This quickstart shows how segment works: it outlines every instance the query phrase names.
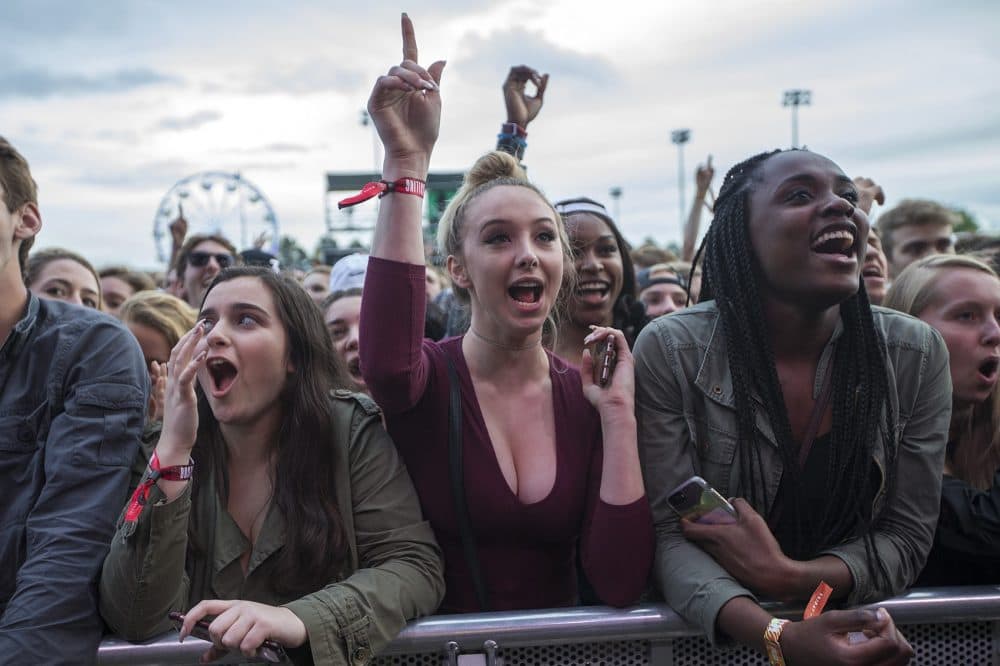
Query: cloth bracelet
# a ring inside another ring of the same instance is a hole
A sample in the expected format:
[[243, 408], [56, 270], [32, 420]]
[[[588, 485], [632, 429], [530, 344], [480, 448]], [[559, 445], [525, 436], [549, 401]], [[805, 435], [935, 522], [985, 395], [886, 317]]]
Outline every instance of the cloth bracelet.
[[496, 148], [499, 151], [505, 152], [512, 155], [520, 161], [523, 160], [524, 153], [526, 149], [526, 142], [522, 139], [518, 139], [509, 135], [498, 135], [498, 140]]
[[136, 523], [148, 501], [152, 487], [160, 478], [172, 481], [185, 481], [191, 479], [193, 475], [194, 465], [193, 460], [186, 465], [180, 465], [165, 467], [161, 467], [155, 451], [154, 451], [143, 479], [135, 489], [125, 513], [124, 523]]
[[526, 146], [527, 144], [526, 139], [517, 135], [501, 133], [497, 135], [498, 141], [503, 142], [510, 142], [518, 145], [519, 146]]
[[368, 200], [376, 196], [382, 197], [391, 193], [400, 193], [413, 195], [423, 198], [426, 190], [426, 182], [417, 178], [404, 177], [394, 181], [383, 180], [370, 182], [364, 185], [360, 192], [338, 202], [338, 209], [350, 207]]

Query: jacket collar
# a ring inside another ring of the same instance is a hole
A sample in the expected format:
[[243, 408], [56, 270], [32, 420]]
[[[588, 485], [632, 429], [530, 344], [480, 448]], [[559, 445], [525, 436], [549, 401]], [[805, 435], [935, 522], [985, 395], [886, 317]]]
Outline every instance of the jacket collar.
[[[214, 568], [217, 574], [240, 558], [251, 545], [249, 541], [220, 502], [219, 510], [216, 514], [215, 529]], [[248, 565], [247, 576], [264, 561], [284, 544], [285, 536], [285, 523], [273, 500], [268, 509], [256, 543], [252, 545], [252, 553]]]
[[[709, 399], [728, 409], [736, 410], [735, 398], [727, 351], [727, 347], [720, 313], [717, 306], [714, 310], [715, 317], [712, 322], [704, 355], [695, 382], [699, 390]], [[835, 328], [820, 357], [813, 387], [813, 397], [818, 399], [826, 372], [832, 370], [831, 366], [836, 342], [843, 333], [843, 321], [838, 317]], [[763, 401], [754, 387], [751, 387], [751, 398], [756, 404], [756, 422], [759, 432], [767, 438], [772, 444], [776, 444], [773, 428], [764, 414]]]
[[21, 319], [17, 322], [6, 340], [0, 347], [0, 360], [5, 360], [18, 355], [25, 344], [29, 340], [39, 318], [39, 313], [41, 305], [39, 298], [29, 291], [27, 304], [25, 308], [25, 312]]

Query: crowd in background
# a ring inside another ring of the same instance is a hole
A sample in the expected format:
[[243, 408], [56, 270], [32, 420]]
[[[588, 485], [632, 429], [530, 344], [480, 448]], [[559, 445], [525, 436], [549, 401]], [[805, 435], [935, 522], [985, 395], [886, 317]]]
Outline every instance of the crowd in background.
[[[529, 124], [541, 111], [549, 78], [526, 66], [513, 67], [502, 87], [507, 114], [494, 151], [476, 160], [440, 222], [433, 263], [422, 234], [422, 190], [440, 122], [442, 63], [419, 66], [412, 23], [403, 15], [404, 60], [376, 82], [368, 108], [386, 150], [377, 225], [370, 251], [293, 273], [257, 247], [240, 250], [221, 234], [188, 234], [188, 220], [175, 220], [170, 264], [163, 275], [92, 263], [43, 234], [45, 248], [31, 251], [43, 219], [26, 160], [0, 139], [2, 313], [0, 327], [0, 488], [11, 498], [1, 515], [0, 661], [73, 661], [96, 646], [104, 626], [133, 641], [171, 629], [168, 611], [182, 611], [182, 637], [207, 617], [212, 659], [238, 649], [251, 657], [274, 641], [295, 661], [364, 664], [413, 617], [427, 614], [556, 607], [590, 602], [624, 606], [660, 596], [715, 643], [735, 640], [797, 663], [907, 663], [913, 651], [885, 611], [833, 610], [814, 620], [790, 623], [771, 617], [758, 600], [806, 601], [821, 580], [846, 607], [885, 598], [913, 585], [996, 584], [1000, 575], [1000, 238], [957, 232], [959, 214], [934, 200], [892, 198], [867, 174], [845, 174], [830, 159], [804, 150], [765, 152], [732, 167], [715, 195], [712, 157], [695, 170], [695, 195], [677, 253], [649, 243], [632, 248], [604, 205], [586, 195], [550, 203], [524, 171]], [[733, 525], [681, 520], [670, 505], [673, 491], [695, 474], [733, 501]], [[617, 361], [601, 368], [608, 345]]]

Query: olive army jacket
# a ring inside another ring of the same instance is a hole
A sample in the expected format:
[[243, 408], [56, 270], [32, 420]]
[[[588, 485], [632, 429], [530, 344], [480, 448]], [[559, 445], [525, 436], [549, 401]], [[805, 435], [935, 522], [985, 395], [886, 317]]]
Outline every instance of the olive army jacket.
[[[332, 479], [350, 550], [347, 576], [299, 599], [281, 597], [273, 588], [275, 554], [284, 546], [285, 521], [272, 504], [251, 554], [245, 577], [239, 557], [252, 546], [234, 522], [209, 475], [203, 478], [205, 501], [193, 507], [189, 487], [172, 502], [163, 504], [164, 495], [156, 485], [133, 533], [120, 522], [100, 581], [101, 611], [112, 630], [127, 640], [145, 640], [170, 629], [169, 610], [184, 611], [203, 599], [243, 599], [287, 607], [301, 619], [307, 630], [314, 663], [364, 665], [402, 629], [408, 619], [434, 612], [444, 594], [443, 567], [439, 548], [428, 523], [423, 520], [413, 484], [381, 422], [379, 409], [368, 397], [337, 390], [330, 404], [338, 427], [336, 477]], [[188, 523], [193, 511], [197, 517], [197, 539], [211, 558], [192, 558], [188, 546]]]
[[[715, 627], [717, 613], [731, 598], [753, 595], [703, 550], [683, 537], [678, 518], [666, 501], [672, 490], [697, 473], [725, 497], [739, 493], [740, 456], [736, 455], [738, 431], [734, 392], [722, 323], [714, 300], [654, 320], [642, 331], [635, 348], [638, 438], [645, 483], [654, 516], [657, 544], [654, 571], [667, 603], [714, 641], [722, 640]], [[873, 526], [874, 544], [892, 580], [885, 584], [869, 567], [862, 538], [831, 545], [821, 553], [837, 556], [846, 564], [855, 582], [846, 602], [851, 605], [895, 595], [913, 583], [922, 568], [932, 543], [939, 509], [942, 469], [951, 411], [951, 385], [947, 349], [939, 333], [921, 321], [896, 311], [873, 307], [874, 323], [885, 341], [888, 395], [895, 421], [896, 483], [891, 494], [885, 484], [884, 437], [876, 436], [871, 458], [882, 472], [882, 482], [871, 510], [882, 515]], [[757, 408], [758, 448], [766, 475], [764, 493], [767, 506], [757, 509], [766, 516], [778, 493], [783, 466], [771, 426], [756, 395]], [[814, 382], [814, 398], [819, 395], [843, 327], [839, 323], [820, 357]]]

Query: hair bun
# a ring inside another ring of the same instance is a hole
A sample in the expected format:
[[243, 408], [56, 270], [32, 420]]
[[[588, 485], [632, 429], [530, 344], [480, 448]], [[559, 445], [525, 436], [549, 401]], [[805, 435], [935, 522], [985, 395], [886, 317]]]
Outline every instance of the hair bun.
[[484, 155], [477, 160], [465, 177], [465, 184], [471, 188], [475, 188], [486, 183], [503, 178], [512, 178], [520, 180], [527, 180], [527, 173], [520, 165], [515, 157], [505, 152], [494, 151]]

